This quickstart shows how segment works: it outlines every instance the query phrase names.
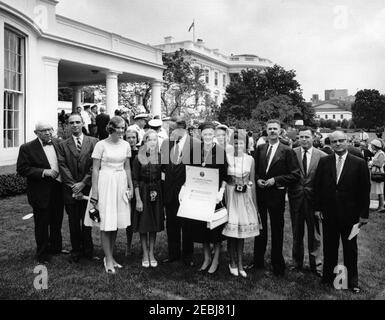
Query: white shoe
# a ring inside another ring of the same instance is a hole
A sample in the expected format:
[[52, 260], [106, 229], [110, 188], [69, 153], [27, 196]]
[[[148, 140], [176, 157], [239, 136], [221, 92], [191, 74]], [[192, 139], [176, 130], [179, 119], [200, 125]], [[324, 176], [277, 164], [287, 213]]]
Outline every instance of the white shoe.
[[238, 277], [239, 275], [238, 268], [236, 267], [234, 268], [233, 269], [229, 263], [229, 268], [230, 274], [232, 274], [234, 276]]
[[247, 273], [243, 270], [239, 270], [239, 274], [244, 278], [247, 278]]

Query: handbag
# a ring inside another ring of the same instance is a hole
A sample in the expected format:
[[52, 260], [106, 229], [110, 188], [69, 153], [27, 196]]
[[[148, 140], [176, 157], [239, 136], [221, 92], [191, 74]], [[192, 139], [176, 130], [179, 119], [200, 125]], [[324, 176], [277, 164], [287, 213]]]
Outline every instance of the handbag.
[[379, 170], [375, 172], [372, 172], [371, 175], [371, 180], [374, 182], [384, 182], [385, 180], [385, 173], [380, 172], [380, 168], [376, 168]]

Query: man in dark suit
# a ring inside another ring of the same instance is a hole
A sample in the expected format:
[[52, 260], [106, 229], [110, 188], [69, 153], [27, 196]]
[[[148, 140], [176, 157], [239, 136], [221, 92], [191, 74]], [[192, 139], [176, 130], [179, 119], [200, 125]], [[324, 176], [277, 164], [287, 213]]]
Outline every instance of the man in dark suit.
[[84, 218], [86, 213], [87, 201], [82, 199], [83, 194], [88, 196], [91, 187], [92, 163], [91, 155], [98, 140], [94, 137], [83, 135], [82, 130], [84, 123], [79, 113], [73, 113], [69, 118], [68, 122], [71, 130], [72, 136], [60, 144], [58, 155], [60, 173], [63, 181], [63, 193], [65, 206], [69, 221], [70, 236], [72, 248], [71, 255], [71, 261], [78, 262], [81, 256], [91, 259], [93, 258], [92, 228], [84, 226]]
[[[168, 240], [168, 258], [165, 262], [172, 262], [181, 258], [186, 266], [192, 266], [193, 244], [191, 230], [185, 226], [183, 218], [176, 217], [179, 207], [179, 194], [182, 187], [185, 182], [186, 176], [186, 165], [191, 165], [200, 161], [200, 142], [192, 137], [189, 136], [186, 129], [186, 122], [178, 118], [170, 123], [170, 138], [163, 141], [161, 148], [162, 160], [162, 169], [165, 174], [165, 180], [163, 186], [164, 200], [166, 215], [166, 225]], [[181, 231], [182, 233], [182, 254], [181, 251]]]
[[97, 115], [95, 119], [96, 123], [97, 131], [97, 136], [99, 139], [100, 140], [106, 139], [109, 135], [106, 129], [107, 126], [110, 120], [110, 116], [104, 112], [106, 111], [104, 107], [100, 107], [100, 114]]
[[313, 143], [314, 133], [312, 129], [308, 127], [299, 128], [299, 141], [301, 146], [294, 149], [294, 151], [300, 167], [300, 180], [296, 183], [290, 186], [288, 190], [293, 237], [293, 245], [292, 249], [293, 269], [300, 270], [303, 268], [304, 254], [304, 246], [303, 242], [305, 221], [307, 226], [308, 244], [309, 260], [311, 271], [321, 277], [322, 271], [321, 243], [320, 222], [314, 215], [314, 179], [319, 160], [327, 154], [313, 147]]
[[33, 209], [35, 228], [35, 237], [37, 246], [36, 257], [40, 263], [44, 263], [48, 262], [51, 254], [58, 254], [62, 252], [62, 242], [61, 229], [63, 217], [63, 210], [62, 187], [57, 157], [57, 151], [59, 147], [59, 140], [52, 137], [53, 129], [51, 125], [45, 122], [37, 123], [34, 131], [38, 138], [20, 147], [17, 163], [17, 173], [27, 178], [27, 190], [28, 200]]
[[351, 290], [355, 293], [359, 293], [360, 289], [358, 285], [357, 252], [357, 236], [350, 240], [348, 238], [354, 225], [358, 223], [361, 226], [367, 223], [369, 213], [370, 195], [370, 181], [368, 168], [364, 160], [354, 156], [347, 152], [347, 136], [342, 132], [336, 131], [330, 137], [335, 154], [325, 157], [320, 160], [316, 173], [315, 182], [315, 214], [321, 218], [323, 222], [323, 236], [324, 256], [323, 283], [328, 284], [332, 284], [334, 279], [334, 269], [338, 263], [338, 258], [339, 242], [341, 237], [343, 247], [344, 263], [347, 269], [348, 285]]
[[267, 231], [267, 212], [269, 212], [271, 227], [271, 237], [272, 241], [271, 256], [271, 260], [273, 268], [273, 273], [278, 276], [284, 275], [285, 263], [282, 252], [283, 246], [284, 213], [285, 209], [285, 197], [287, 187], [297, 182], [300, 176], [299, 166], [294, 153], [292, 149], [279, 142], [279, 133], [281, 128], [279, 120], [269, 120], [267, 123], [268, 143], [259, 146], [254, 155], [256, 172], [255, 176], [258, 207], [261, 217], [263, 228], [260, 235], [255, 238], [254, 249], [254, 268], [264, 268], [264, 257], [266, 249], [268, 232]]

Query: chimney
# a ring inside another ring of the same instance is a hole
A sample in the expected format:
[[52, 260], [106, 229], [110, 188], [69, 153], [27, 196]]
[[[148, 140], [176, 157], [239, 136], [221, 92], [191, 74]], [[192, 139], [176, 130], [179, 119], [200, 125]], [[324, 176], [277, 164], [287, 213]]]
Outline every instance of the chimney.
[[204, 43], [202, 39], [197, 39], [197, 44], [202, 45], [204, 45]]
[[173, 42], [174, 38], [171, 36], [166, 36], [168, 37], [164, 37], [164, 40], [165, 44], [169, 44]]

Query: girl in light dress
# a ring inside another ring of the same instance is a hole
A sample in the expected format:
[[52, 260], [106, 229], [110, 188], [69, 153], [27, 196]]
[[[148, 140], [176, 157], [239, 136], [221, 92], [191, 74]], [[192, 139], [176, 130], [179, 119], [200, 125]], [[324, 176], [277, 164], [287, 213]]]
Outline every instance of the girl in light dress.
[[243, 259], [244, 239], [259, 236], [261, 225], [257, 209], [254, 175], [255, 175], [254, 161], [253, 157], [247, 154], [247, 135], [245, 130], [239, 130], [232, 133], [231, 141], [234, 147], [234, 154], [228, 154], [228, 173], [229, 177], [226, 189], [226, 201], [229, 219], [223, 231], [223, 235], [228, 237], [230, 260], [229, 270], [232, 275], [236, 276], [240, 275], [245, 278], [248, 277], [243, 266]]
[[116, 116], [111, 119], [107, 127], [109, 133], [109, 137], [97, 143], [92, 154], [93, 161], [92, 182], [92, 188], [89, 207], [93, 207], [99, 211], [100, 215], [100, 223], [96, 224], [91, 220], [87, 210], [86, 214], [85, 225], [92, 226], [96, 225], [100, 227], [102, 245], [105, 256], [103, 260], [106, 273], [116, 273], [115, 268], [123, 268], [120, 264], [116, 262], [113, 256], [117, 233], [117, 229], [125, 229], [131, 224], [130, 213], [130, 201], [133, 195], [133, 187], [130, 164], [131, 150], [129, 143], [122, 139], [126, 129], [126, 124], [123, 118]]

